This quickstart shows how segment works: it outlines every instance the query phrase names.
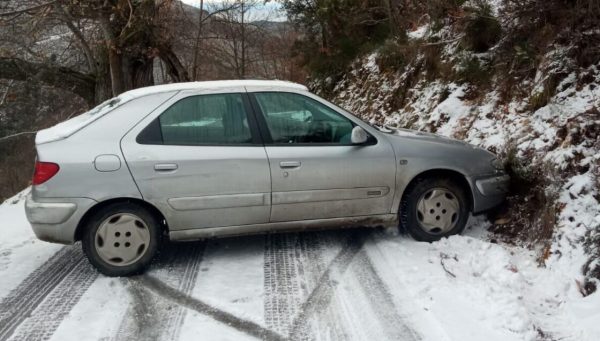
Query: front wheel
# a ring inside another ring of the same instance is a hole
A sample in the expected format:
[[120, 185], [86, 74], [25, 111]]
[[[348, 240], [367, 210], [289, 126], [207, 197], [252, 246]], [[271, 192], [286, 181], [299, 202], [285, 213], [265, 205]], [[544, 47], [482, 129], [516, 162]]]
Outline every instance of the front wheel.
[[83, 250], [92, 265], [102, 273], [108, 276], [128, 276], [141, 273], [153, 259], [157, 252], [161, 235], [160, 224], [157, 218], [142, 206], [132, 203], [116, 203], [102, 208], [91, 217], [82, 236], [82, 244]]
[[450, 179], [438, 178], [425, 178], [418, 180], [407, 189], [400, 206], [400, 224], [413, 238], [419, 241], [433, 242], [449, 236], [461, 233], [464, 229], [469, 216], [469, 206], [466, 191]]

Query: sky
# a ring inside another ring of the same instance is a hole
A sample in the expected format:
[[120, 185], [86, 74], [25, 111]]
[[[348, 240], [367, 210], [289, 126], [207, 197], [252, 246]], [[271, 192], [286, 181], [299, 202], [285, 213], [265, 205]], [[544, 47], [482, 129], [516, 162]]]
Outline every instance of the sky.
[[[271, 1], [265, 5], [263, 1], [258, 1], [257, 5], [251, 12], [252, 20], [260, 20], [281, 21], [285, 21], [286, 19], [285, 13], [281, 9], [281, 4], [276, 1]], [[210, 10], [210, 6], [217, 6], [224, 1], [222, 0], [204, 0], [204, 4], [209, 7], [208, 10]], [[199, 8], [200, 0], [180, 0], [183, 2], [190, 5], [195, 6]], [[228, 0], [229, 2], [234, 0]]]

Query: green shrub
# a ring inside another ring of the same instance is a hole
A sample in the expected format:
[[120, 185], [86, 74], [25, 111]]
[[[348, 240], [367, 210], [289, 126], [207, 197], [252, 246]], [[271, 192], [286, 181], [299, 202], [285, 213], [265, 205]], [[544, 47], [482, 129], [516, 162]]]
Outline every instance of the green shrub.
[[556, 92], [557, 87], [560, 81], [560, 74], [550, 74], [543, 82], [543, 86], [542, 90], [534, 94], [529, 98], [528, 103], [528, 109], [534, 112], [539, 109], [547, 105], [552, 97]]
[[557, 169], [547, 164], [532, 165], [528, 160], [529, 155], [517, 155], [517, 150], [513, 142], [509, 142], [508, 148], [501, 153], [504, 157], [506, 169], [511, 178], [509, 190], [504, 211], [510, 213], [510, 220], [504, 224], [493, 225], [490, 229], [497, 237], [511, 243], [517, 243], [532, 246], [542, 246], [537, 256], [539, 265], [543, 266], [549, 255], [553, 235], [556, 228], [558, 209], [558, 193], [556, 185], [560, 175]]
[[377, 62], [379, 66], [382, 70], [389, 70], [394, 71], [402, 69], [409, 62], [412, 57], [411, 55], [410, 48], [406, 43], [402, 43], [396, 39], [387, 39], [383, 44], [378, 50]]
[[470, 83], [475, 85], [484, 86], [489, 85], [492, 77], [493, 72], [489, 66], [478, 58], [471, 56], [464, 56], [458, 63], [458, 69], [456, 73], [456, 79], [460, 82]]
[[502, 29], [500, 23], [493, 15], [491, 6], [486, 2], [478, 1], [474, 7], [470, 7], [466, 9], [468, 14], [465, 19], [464, 28], [464, 36], [462, 40], [462, 45], [467, 49], [479, 53], [485, 52], [495, 45], [501, 39]]
[[547, 105], [549, 101], [552, 96], [552, 93], [545, 88], [541, 91], [536, 93], [529, 98], [528, 103], [528, 109], [533, 112]]
[[433, 31], [442, 26], [441, 23], [449, 18], [449, 14], [458, 13], [466, 0], [427, 0], [426, 3], [427, 12], [433, 23]]
[[300, 1], [284, 0], [283, 5], [292, 23], [304, 29], [304, 34], [299, 40], [299, 48], [295, 49], [296, 54], [301, 57], [304, 65], [317, 77], [331, 76], [344, 71], [350, 63], [358, 57], [373, 50], [376, 46], [382, 43], [390, 35], [390, 26], [388, 12], [379, 0], [354, 0], [318, 1], [314, 3]]

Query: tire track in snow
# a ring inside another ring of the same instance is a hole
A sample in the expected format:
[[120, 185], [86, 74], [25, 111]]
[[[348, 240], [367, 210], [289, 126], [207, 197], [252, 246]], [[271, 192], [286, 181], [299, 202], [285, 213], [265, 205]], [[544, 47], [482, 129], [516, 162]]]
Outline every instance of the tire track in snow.
[[[318, 232], [290, 234], [273, 234], [266, 237], [264, 260], [265, 258], [264, 272], [265, 301], [264, 305], [265, 319], [267, 326], [292, 340], [335, 339], [348, 339], [343, 324], [344, 320], [340, 314], [340, 303], [334, 296], [334, 291], [337, 284], [332, 273], [343, 273], [362, 246], [368, 234], [363, 231], [354, 230], [344, 234], [332, 234], [332, 232]], [[341, 250], [329, 265], [322, 259], [326, 248], [333, 248], [341, 244]]]
[[[288, 338], [292, 340], [302, 339], [302, 331], [310, 328], [310, 320], [314, 315], [321, 314], [329, 308], [334, 295], [334, 291], [339, 284], [338, 278], [347, 270], [355, 256], [360, 251], [368, 236], [369, 232], [363, 231], [355, 230], [348, 233], [348, 238], [343, 247], [321, 276], [315, 287], [300, 308], [298, 313], [292, 322]], [[335, 324], [341, 321], [330, 321]]]
[[[322, 275], [327, 271], [328, 265], [324, 259], [325, 253], [339, 247], [343, 249], [343, 245], [346, 235], [340, 241], [339, 234], [331, 232], [324, 232], [304, 234], [300, 234], [300, 247], [302, 254], [301, 260], [307, 270], [304, 274], [307, 284], [304, 288], [303, 299], [306, 300], [321, 281]], [[344, 340], [349, 338], [345, 331], [341, 314], [341, 309], [339, 300], [332, 296], [330, 304], [317, 312], [314, 316], [310, 316], [307, 322], [302, 328], [306, 330], [310, 330], [315, 338], [329, 340]], [[296, 335], [295, 339], [302, 339], [301, 335]]]
[[[306, 280], [301, 287], [304, 291], [304, 302], [296, 308], [293, 317], [287, 316], [287, 320], [292, 319], [291, 324], [287, 326], [289, 340], [322, 339], [348, 339], [354, 337], [352, 329], [361, 328], [360, 321], [350, 321], [343, 313], [344, 309], [351, 309], [361, 317], [368, 313], [371, 321], [381, 326], [380, 330], [387, 339], [400, 340], [420, 340], [420, 336], [407, 325], [407, 321], [399, 315], [388, 288], [379, 276], [363, 247], [372, 232], [371, 228], [364, 230], [354, 230], [349, 233], [345, 231], [338, 234], [301, 234], [297, 246], [302, 257], [297, 257], [294, 261], [303, 262], [301, 267], [304, 271], [294, 275], [304, 276]], [[355, 290], [360, 290], [365, 306], [358, 306], [359, 302], [353, 299], [345, 302], [343, 297], [336, 295], [336, 291], [344, 276], [349, 276], [358, 286]], [[322, 259], [323, 248], [334, 248], [338, 242], [343, 246], [327, 267]], [[290, 280], [283, 277], [284, 282]], [[284, 271], [283, 275], [290, 275]]]
[[[298, 314], [304, 296], [302, 288], [307, 285], [302, 281], [305, 270], [300, 259], [301, 252], [298, 246], [301, 234], [270, 234], [265, 237], [264, 266], [264, 285], [265, 293], [264, 310], [265, 322], [268, 328], [276, 331], [282, 335], [289, 335], [294, 316]], [[308, 338], [307, 330], [297, 331], [301, 338]]]
[[[206, 242], [196, 243], [178, 245], [177, 248], [182, 249], [187, 248], [188, 250], [183, 250], [183, 255], [175, 259], [175, 263], [174, 270], [176, 274], [182, 274], [178, 280], [179, 284], [177, 288], [179, 291], [187, 295], [191, 294], [196, 282], [206, 246]], [[170, 314], [167, 323], [167, 327], [162, 335], [171, 340], [178, 340], [179, 336], [187, 311], [185, 307], [181, 306], [177, 306], [172, 314]]]
[[144, 286], [153, 292], [182, 306], [196, 311], [211, 317], [227, 326], [235, 329], [262, 340], [275, 340], [273, 341], [285, 340], [282, 336], [275, 332], [265, 328], [251, 321], [239, 318], [223, 310], [218, 309], [211, 306], [198, 299], [192, 297], [181, 292], [159, 280], [151, 276], [142, 276], [131, 279], [138, 284]]
[[131, 304], [126, 310], [126, 312], [114, 338], [117, 340], [160, 340], [161, 328], [164, 317], [164, 313], [169, 311], [163, 302], [158, 302], [157, 298], [148, 290], [130, 278], [121, 279], [128, 290], [132, 300]]
[[[114, 338], [116, 340], [147, 340], [151, 339], [170, 340], [178, 340], [187, 310], [184, 306], [177, 305], [173, 306], [170, 302], [166, 302], [157, 298], [144, 286], [139, 284], [138, 280], [124, 279], [133, 300], [132, 304], [127, 310]], [[190, 294], [196, 282], [205, 247], [205, 242], [168, 244], [163, 251], [164, 257], [160, 259], [156, 266], [166, 268], [166, 274], [161, 275], [178, 290], [186, 295]]]
[[376, 316], [378, 322], [382, 327], [387, 339], [392, 340], [419, 340], [422, 338], [415, 331], [407, 326], [407, 322], [403, 317], [399, 315], [393, 302], [392, 296], [388, 288], [383, 281], [378, 275], [372, 262], [364, 250], [361, 250], [357, 255], [350, 270], [355, 274], [363, 291], [366, 295], [372, 310]]
[[88, 263], [80, 247], [76, 246], [69, 246], [61, 249], [41, 266], [32, 273], [0, 303], [0, 340], [6, 340], [12, 337], [17, 340], [24, 339], [42, 339], [50, 337], [69, 312], [97, 277], [98, 273]]

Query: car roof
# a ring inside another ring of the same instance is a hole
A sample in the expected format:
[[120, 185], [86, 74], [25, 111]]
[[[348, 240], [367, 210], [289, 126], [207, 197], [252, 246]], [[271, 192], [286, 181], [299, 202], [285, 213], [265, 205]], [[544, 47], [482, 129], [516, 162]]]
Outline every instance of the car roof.
[[220, 80], [216, 81], [204, 81], [192, 82], [176, 83], [152, 86], [140, 88], [128, 91], [118, 96], [123, 98], [132, 99], [148, 95], [165, 92], [187, 90], [192, 90], [217, 89], [244, 86], [242, 87], [251, 86], [268, 87], [308, 91], [307, 87], [303, 85], [291, 82], [278, 80]]
[[210, 81], [194, 82], [176, 83], [152, 86], [131, 90], [121, 94], [115, 98], [110, 99], [89, 111], [49, 128], [41, 130], [36, 134], [36, 144], [40, 144], [63, 139], [70, 136], [84, 127], [115, 109], [117, 107], [135, 99], [146, 96], [161, 93], [188, 90], [204, 89], [215, 90], [234, 87], [264, 87], [282, 89], [308, 91], [305, 86], [295, 83], [277, 80], [221, 80], [219, 81]]

